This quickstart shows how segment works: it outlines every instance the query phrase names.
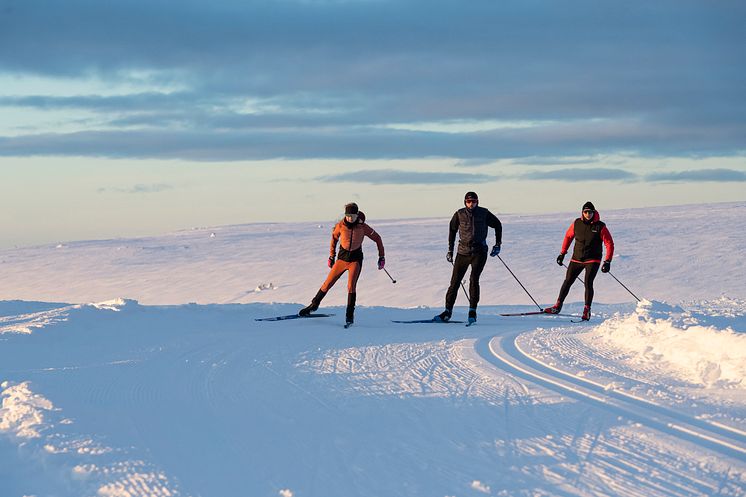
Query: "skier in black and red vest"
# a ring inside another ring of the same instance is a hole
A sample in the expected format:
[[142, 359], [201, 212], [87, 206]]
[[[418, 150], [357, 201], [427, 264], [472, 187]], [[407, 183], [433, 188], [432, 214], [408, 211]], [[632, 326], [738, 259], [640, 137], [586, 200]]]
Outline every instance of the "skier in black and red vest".
[[[614, 245], [612, 237], [604, 222], [600, 222], [600, 217], [592, 202], [588, 201], [583, 205], [581, 217], [577, 218], [566, 232], [560, 253], [556, 260], [558, 265], [563, 265], [564, 257], [571, 243], [575, 240], [573, 255], [570, 263], [567, 268], [566, 277], [561, 287], [557, 301], [554, 306], [546, 308], [544, 312], [551, 314], [559, 313], [572, 285], [581, 272], [585, 271], [585, 305], [581, 320], [589, 320], [591, 316], [591, 306], [594, 295], [593, 282], [600, 267], [603, 273], [609, 272], [614, 250]], [[606, 256], [602, 263], [602, 256], [603, 246], [606, 246]]]

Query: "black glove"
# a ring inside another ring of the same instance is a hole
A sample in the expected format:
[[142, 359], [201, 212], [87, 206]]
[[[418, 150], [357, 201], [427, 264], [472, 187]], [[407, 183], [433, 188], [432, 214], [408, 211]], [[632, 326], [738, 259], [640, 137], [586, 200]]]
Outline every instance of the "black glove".
[[601, 268], [601, 272], [604, 273], [608, 273], [610, 270], [610, 261], [605, 261], [602, 266]]
[[377, 264], [378, 270], [384, 269], [385, 263], [385, 258], [384, 256], [380, 256], [378, 259], [378, 263]]
[[450, 251], [447, 252], [446, 259], [447, 261], [452, 263], [453, 261], [453, 251], [448, 250]]
[[564, 258], [565, 254], [559, 254], [556, 260], [557, 264], [561, 266], [563, 265]]
[[334, 266], [335, 262], [335, 258], [334, 256], [330, 256], [328, 259], [328, 267], [331, 268]]
[[496, 244], [497, 245], [494, 245], [490, 253], [490, 257], [494, 257], [500, 254], [501, 248], [501, 246]]

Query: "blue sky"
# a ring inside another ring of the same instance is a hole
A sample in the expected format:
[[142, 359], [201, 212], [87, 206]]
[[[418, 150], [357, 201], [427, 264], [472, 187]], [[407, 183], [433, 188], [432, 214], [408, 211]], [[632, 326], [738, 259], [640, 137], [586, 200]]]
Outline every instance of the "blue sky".
[[602, 209], [746, 199], [746, 66], [744, 60], [746, 4], [737, 1], [575, 2], [521, 1], [194, 1], [60, 2], [1, 0], [0, 5], [0, 188], [4, 201], [0, 223], [10, 235], [0, 246], [152, 233], [200, 225], [266, 221], [323, 221], [336, 217], [345, 201], [358, 200], [377, 218], [450, 215], [468, 189], [479, 191], [484, 205], [497, 212], [573, 211], [590, 198]]

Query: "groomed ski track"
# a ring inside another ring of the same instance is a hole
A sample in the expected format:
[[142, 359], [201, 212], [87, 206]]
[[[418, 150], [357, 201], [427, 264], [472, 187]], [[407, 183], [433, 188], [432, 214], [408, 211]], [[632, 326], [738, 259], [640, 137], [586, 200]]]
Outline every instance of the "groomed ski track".
[[589, 402], [651, 428], [735, 458], [743, 460], [746, 456], [746, 432], [719, 424], [706, 421], [692, 417], [587, 379], [564, 372], [533, 358], [520, 349], [515, 340], [522, 332], [512, 332], [507, 334], [479, 339], [475, 345], [477, 353], [484, 359], [496, 366], [520, 378], [550, 389], [556, 392], [582, 401]]

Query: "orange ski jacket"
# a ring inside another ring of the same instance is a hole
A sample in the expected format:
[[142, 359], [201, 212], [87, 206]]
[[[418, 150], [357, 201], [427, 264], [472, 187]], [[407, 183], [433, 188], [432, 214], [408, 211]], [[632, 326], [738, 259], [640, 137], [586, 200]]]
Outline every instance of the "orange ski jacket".
[[338, 222], [333, 229], [330, 245], [330, 257], [335, 257], [338, 242], [340, 247], [338, 259], [350, 262], [363, 260], [362, 244], [365, 236], [376, 242], [379, 257], [384, 257], [384, 248], [382, 240], [379, 234], [371, 227], [364, 222], [365, 218], [364, 214], [360, 211], [357, 221], [351, 225], [347, 224], [344, 219]]

